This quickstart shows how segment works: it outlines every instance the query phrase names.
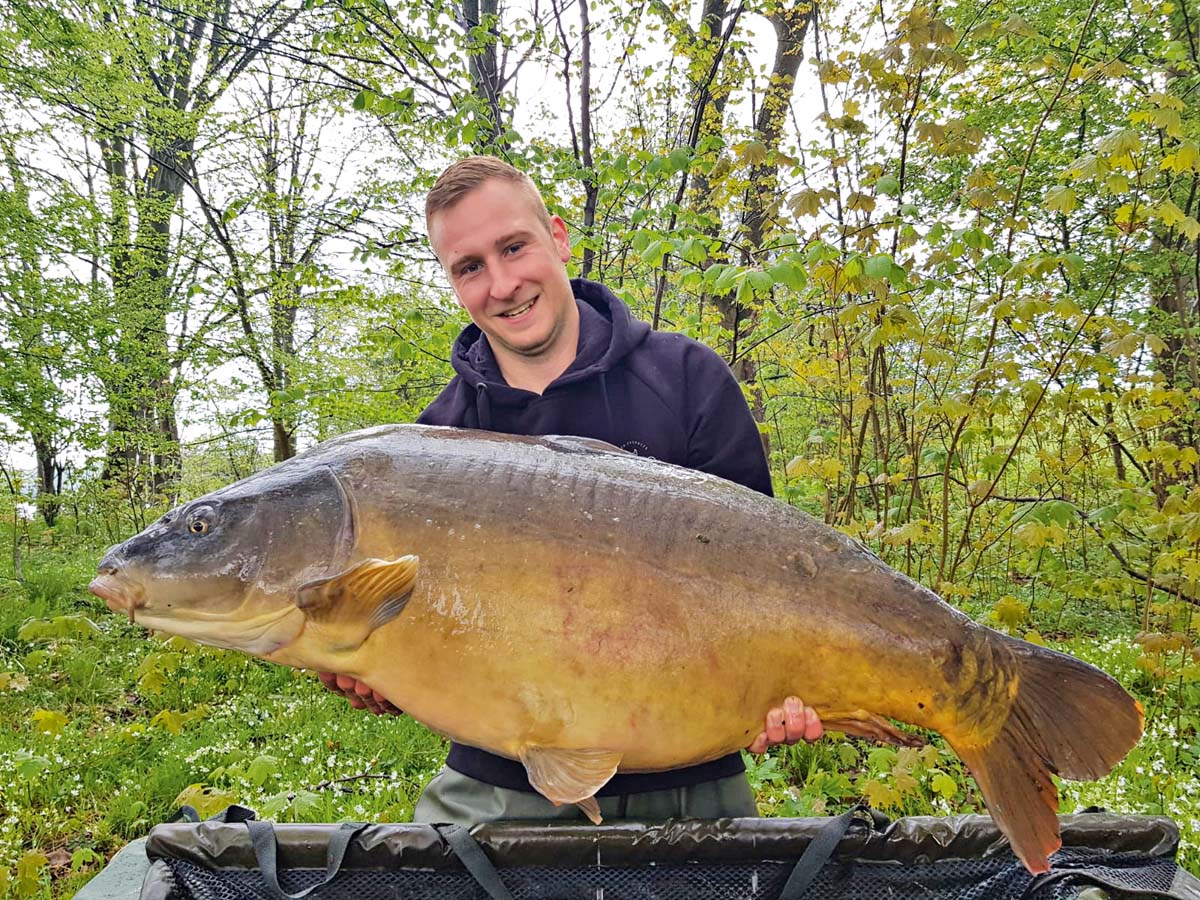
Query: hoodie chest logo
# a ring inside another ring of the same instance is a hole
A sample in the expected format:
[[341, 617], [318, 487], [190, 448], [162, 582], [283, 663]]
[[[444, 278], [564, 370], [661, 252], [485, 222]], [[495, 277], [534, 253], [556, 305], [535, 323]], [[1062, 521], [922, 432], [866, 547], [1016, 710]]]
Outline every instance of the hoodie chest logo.
[[645, 443], [635, 440], [629, 440], [620, 445], [621, 449], [639, 456], [648, 457], [653, 458], [649, 448]]

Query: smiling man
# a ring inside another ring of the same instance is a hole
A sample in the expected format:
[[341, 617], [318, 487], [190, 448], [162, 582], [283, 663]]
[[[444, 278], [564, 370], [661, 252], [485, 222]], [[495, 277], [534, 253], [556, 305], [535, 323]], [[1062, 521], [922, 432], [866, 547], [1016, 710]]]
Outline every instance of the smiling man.
[[[724, 477], [770, 495], [770, 476], [760, 436], [738, 384], [721, 358], [706, 346], [678, 334], [653, 331], [604, 285], [568, 276], [571, 247], [565, 222], [549, 213], [533, 181], [509, 164], [491, 157], [470, 157], [447, 168], [427, 196], [426, 217], [430, 242], [459, 302], [473, 321], [458, 337], [451, 357], [456, 376], [419, 418], [421, 423], [531, 435], [559, 434], [595, 438], [633, 452]], [[468, 824], [505, 819], [582, 818], [576, 806], [555, 807], [533, 790], [520, 763], [471, 747], [452, 743], [445, 769], [428, 784], [413, 814], [416, 821]], [[617, 775], [597, 795], [604, 819], [753, 816], [757, 809], [738, 753], [700, 765], [662, 773]], [[817, 739], [823, 730], [815, 713], [794, 697], [766, 713], [765, 727], [748, 749], [760, 753], [773, 744]], [[400, 712], [364, 683], [326, 673], [321, 678], [332, 689], [346, 694], [354, 705], [378, 713]]]

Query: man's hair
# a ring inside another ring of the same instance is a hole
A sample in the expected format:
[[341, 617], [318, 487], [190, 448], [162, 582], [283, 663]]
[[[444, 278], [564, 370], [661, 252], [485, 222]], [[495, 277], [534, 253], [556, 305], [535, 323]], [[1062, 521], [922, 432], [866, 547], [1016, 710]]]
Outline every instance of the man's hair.
[[501, 159], [487, 156], [472, 156], [456, 162], [443, 171], [427, 195], [425, 212], [427, 227], [432, 216], [457, 204], [466, 194], [491, 180], [501, 180], [517, 185], [530, 201], [539, 220], [547, 231], [551, 231], [550, 214], [537, 187], [527, 175]]

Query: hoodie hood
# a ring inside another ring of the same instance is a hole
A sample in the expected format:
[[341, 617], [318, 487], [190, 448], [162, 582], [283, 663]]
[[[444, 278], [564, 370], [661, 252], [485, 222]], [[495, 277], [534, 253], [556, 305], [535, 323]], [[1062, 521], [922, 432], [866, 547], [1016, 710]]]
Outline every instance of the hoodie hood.
[[[548, 386], [545, 393], [604, 374], [609, 371], [645, 340], [650, 331], [649, 325], [634, 318], [627, 305], [601, 284], [582, 279], [572, 279], [571, 284], [580, 316], [579, 340], [576, 357], [567, 370]], [[482, 384], [490, 404], [501, 406], [524, 405], [536, 394], [509, 386], [505, 381], [486, 337], [476, 325], [470, 324], [458, 337], [453, 348], [451, 361], [455, 371], [473, 392], [479, 392]]]

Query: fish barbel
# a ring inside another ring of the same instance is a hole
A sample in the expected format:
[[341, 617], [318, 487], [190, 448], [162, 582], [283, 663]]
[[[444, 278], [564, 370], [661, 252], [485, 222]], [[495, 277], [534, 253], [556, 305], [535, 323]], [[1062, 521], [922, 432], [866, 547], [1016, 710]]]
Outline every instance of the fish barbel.
[[560, 437], [534, 438], [425, 426], [386, 426], [346, 435], [178, 508], [106, 554], [90, 590], [144, 626], [284, 664], [356, 676], [437, 733], [523, 762], [533, 786], [554, 803], [578, 803], [596, 819], [595, 792], [615, 773], [661, 771], [707, 761], [746, 746], [759, 731], [766, 711], [796, 693], [818, 712], [826, 729], [905, 743], [913, 741], [891, 719], [940, 732], [970, 768], [995, 819], [1031, 872], [1046, 871], [1059, 842], [1054, 772], [1072, 779], [1098, 779], [1125, 755], [1142, 734], [1142, 708], [1111, 677], [1072, 657], [1008, 637], [971, 620], [849, 538], [787, 505], [720, 478], [634, 456], [592, 440]]

